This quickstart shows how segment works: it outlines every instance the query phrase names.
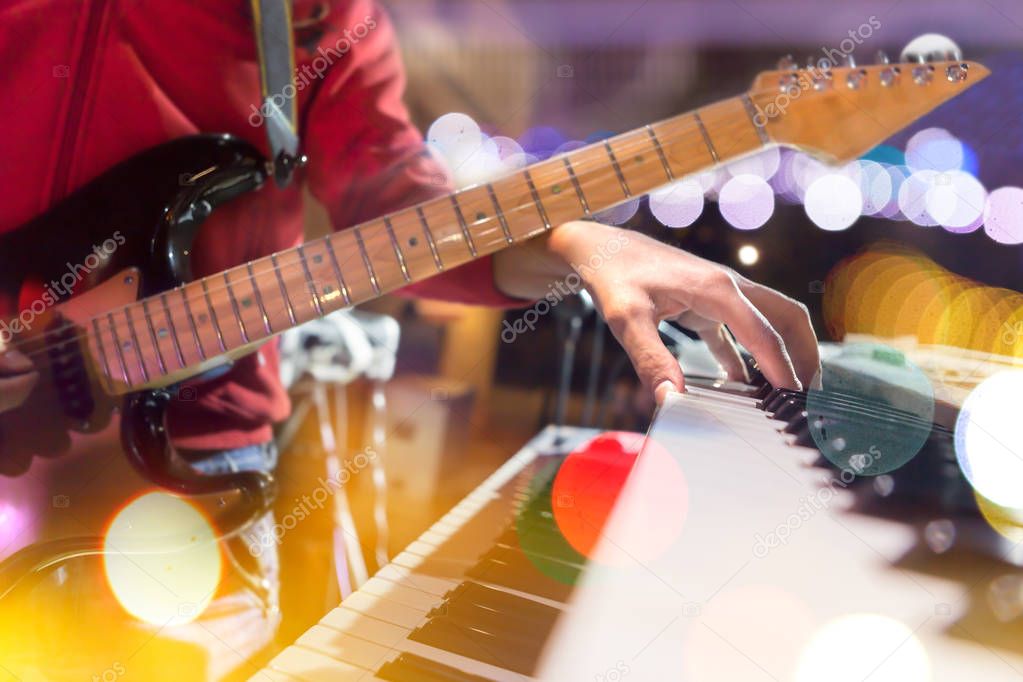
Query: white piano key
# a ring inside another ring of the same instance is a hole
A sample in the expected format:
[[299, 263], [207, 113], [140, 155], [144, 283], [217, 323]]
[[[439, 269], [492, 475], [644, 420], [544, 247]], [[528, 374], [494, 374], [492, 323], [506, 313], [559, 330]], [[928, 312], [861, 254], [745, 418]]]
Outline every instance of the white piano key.
[[297, 645], [316, 651], [342, 662], [372, 671], [377, 670], [392, 653], [393, 649], [320, 625], [315, 625], [304, 633], [297, 641]]
[[425, 612], [398, 603], [378, 596], [365, 593], [360, 590], [350, 595], [343, 602], [342, 607], [351, 609], [386, 622], [412, 629], [418, 626], [424, 620]]
[[360, 591], [364, 591], [369, 594], [375, 595], [424, 612], [428, 612], [442, 603], [441, 598], [407, 585], [402, 585], [395, 582], [388, 581], [378, 577], [374, 577], [367, 581], [364, 585], [360, 587]]
[[400, 584], [407, 584], [412, 587], [437, 596], [441, 596], [455, 587], [459, 584], [458, 580], [414, 572], [410, 569], [393, 563], [386, 565], [377, 572], [376, 576]]
[[406, 638], [411, 629], [375, 618], [343, 606], [334, 609], [327, 613], [320, 621], [321, 626], [331, 628], [380, 645], [393, 648]]
[[365, 682], [376, 679], [372, 672], [337, 660], [315, 651], [292, 645], [273, 658], [268, 667], [273, 670], [289, 675], [305, 682]]

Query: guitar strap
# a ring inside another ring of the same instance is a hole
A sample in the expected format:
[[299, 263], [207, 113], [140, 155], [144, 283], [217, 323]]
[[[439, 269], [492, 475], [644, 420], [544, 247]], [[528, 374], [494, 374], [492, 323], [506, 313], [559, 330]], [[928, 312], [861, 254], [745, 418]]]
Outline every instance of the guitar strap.
[[294, 80], [295, 69], [290, 0], [249, 0], [253, 19], [253, 28], [258, 50], [262, 99], [260, 115], [268, 137], [275, 180], [281, 188], [290, 182], [294, 169], [305, 160], [298, 152], [299, 144], [297, 120], [297, 92]]

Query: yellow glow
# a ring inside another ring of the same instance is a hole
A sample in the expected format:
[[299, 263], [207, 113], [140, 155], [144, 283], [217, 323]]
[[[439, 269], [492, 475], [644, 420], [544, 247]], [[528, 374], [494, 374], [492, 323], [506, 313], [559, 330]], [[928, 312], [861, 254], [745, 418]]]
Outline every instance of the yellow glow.
[[140, 620], [159, 626], [178, 625], [192, 621], [201, 614], [213, 598], [221, 577], [221, 557], [214, 530], [210, 523], [197, 509], [184, 499], [162, 492], [145, 493], [128, 503], [113, 519], [104, 538], [104, 569], [110, 588], [125, 610]]
[[911, 629], [901, 622], [892, 618], [875, 614], [852, 614], [831, 621], [817, 632], [802, 653], [795, 678], [796, 682], [861, 682], [868, 679], [872, 682], [924, 682], [932, 679], [931, 667], [926, 651]]
[[999, 506], [978, 493], [974, 490], [974, 495], [979, 509], [985, 519], [991, 527], [1014, 544], [1023, 543], [1023, 510]]

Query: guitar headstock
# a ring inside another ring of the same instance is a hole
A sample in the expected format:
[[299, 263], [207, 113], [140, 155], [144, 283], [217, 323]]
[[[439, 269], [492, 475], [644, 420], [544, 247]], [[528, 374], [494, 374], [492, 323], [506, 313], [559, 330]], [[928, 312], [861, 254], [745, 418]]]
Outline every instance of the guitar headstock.
[[756, 106], [758, 120], [770, 138], [779, 144], [794, 147], [830, 163], [843, 163], [857, 158], [925, 114], [987, 77], [990, 72], [980, 63], [961, 60], [956, 53], [931, 55], [932, 60], [918, 57], [907, 49], [901, 63], [890, 63], [881, 55], [880, 63], [864, 66], [848, 65], [836, 66], [825, 60], [813, 66], [800, 68], [789, 58], [783, 59], [777, 69], [758, 74], [748, 95]]

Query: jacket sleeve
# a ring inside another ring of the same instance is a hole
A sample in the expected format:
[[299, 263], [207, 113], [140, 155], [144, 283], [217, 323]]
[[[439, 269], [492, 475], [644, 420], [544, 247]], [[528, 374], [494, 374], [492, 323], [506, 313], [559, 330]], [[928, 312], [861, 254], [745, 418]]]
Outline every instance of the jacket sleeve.
[[[321, 25], [324, 30], [313, 49], [298, 49], [297, 72], [299, 90], [308, 89], [303, 115], [304, 145], [310, 159], [307, 171], [311, 192], [328, 210], [334, 229], [340, 230], [451, 191], [447, 170], [430, 155], [402, 100], [406, 80], [393, 28], [385, 13], [371, 0], [332, 2], [330, 12]], [[524, 301], [503, 295], [494, 285], [491, 257], [485, 257], [400, 290], [400, 294], [472, 304], [508, 307], [523, 305]]]

